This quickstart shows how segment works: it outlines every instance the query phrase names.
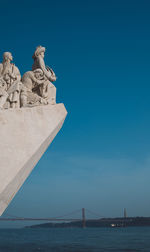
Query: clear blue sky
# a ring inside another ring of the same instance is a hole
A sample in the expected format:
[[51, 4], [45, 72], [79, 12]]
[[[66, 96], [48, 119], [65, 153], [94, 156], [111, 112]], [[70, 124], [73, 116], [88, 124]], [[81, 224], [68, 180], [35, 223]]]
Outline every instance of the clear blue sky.
[[40, 216], [44, 217], [61, 215], [83, 207], [87, 208], [107, 217], [122, 216], [124, 207], [126, 207], [128, 216], [150, 216], [150, 203], [149, 199], [150, 187], [149, 179], [150, 175], [150, 14], [150, 1], [142, 0], [102, 0], [83, 0], [27, 1], [10, 1], [6, 0], [1, 2], [1, 13], [0, 18], [1, 28], [0, 51], [1, 61], [3, 51], [11, 51], [14, 57], [14, 62], [19, 68], [22, 74], [31, 69], [32, 61], [32, 55], [36, 46], [41, 45], [47, 48], [45, 58], [46, 64], [53, 68], [58, 78], [55, 84], [57, 88], [57, 102], [63, 102], [68, 110], [68, 115], [63, 128], [59, 133], [17, 195], [9, 206], [4, 215], [8, 214], [20, 216]]

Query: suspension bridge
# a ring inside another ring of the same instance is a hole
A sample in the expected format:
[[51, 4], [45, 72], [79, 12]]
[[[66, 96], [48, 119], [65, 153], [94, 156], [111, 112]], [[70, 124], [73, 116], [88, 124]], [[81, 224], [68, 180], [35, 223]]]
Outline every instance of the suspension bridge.
[[[82, 222], [82, 226], [85, 227], [86, 225], [86, 221], [88, 220], [93, 221], [97, 221], [97, 220], [102, 218], [105, 216], [102, 216], [87, 209], [83, 208], [78, 210], [77, 210], [70, 213], [66, 214], [62, 216], [52, 217], [44, 218], [40, 218], [24, 217], [20, 217], [14, 216], [7, 214], [8, 217], [0, 217], [0, 221], [43, 221], [54, 222], [52, 221], [59, 222], [67, 222], [80, 221]], [[75, 218], [71, 217], [71, 218], [66, 217], [69, 216], [71, 216], [77, 214], [77, 213], [81, 215], [81, 217]], [[97, 217], [90, 219], [92, 218], [86, 218], [86, 215], [87, 213], [95, 216]]]

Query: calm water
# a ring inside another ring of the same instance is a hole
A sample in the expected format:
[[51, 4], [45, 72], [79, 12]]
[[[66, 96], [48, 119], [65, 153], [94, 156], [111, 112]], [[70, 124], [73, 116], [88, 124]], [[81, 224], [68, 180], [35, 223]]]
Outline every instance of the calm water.
[[90, 228], [82, 229], [78, 228], [58, 229], [54, 228], [48, 229], [0, 229], [0, 252], [12, 251], [21, 252], [39, 251], [66, 252], [117, 252], [150, 252], [150, 227], [142, 227], [134, 228], [118, 228], [114, 229], [108, 228]]

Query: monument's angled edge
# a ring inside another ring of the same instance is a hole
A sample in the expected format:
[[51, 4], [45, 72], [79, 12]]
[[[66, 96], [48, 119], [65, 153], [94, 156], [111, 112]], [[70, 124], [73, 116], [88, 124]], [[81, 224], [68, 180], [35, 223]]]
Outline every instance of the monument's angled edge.
[[61, 128], [66, 117], [67, 112], [63, 103], [56, 104], [56, 89], [52, 82], [56, 80], [55, 72], [50, 68], [45, 66], [44, 57], [45, 48], [41, 46], [38, 46], [35, 51], [33, 57], [34, 62], [32, 67], [32, 71], [28, 71], [21, 77], [19, 70], [15, 65], [11, 63], [12, 59], [12, 54], [8, 52], [3, 53], [3, 61], [0, 65], [0, 135], [1, 139], [0, 144], [0, 216], [6, 208], [26, 179], [54, 138]]

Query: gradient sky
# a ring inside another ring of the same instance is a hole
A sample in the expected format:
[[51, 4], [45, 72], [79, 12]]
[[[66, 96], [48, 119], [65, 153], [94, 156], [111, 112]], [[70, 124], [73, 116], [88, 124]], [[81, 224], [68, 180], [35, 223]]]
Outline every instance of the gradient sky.
[[[11, 215], [29, 217], [51, 217], [65, 214], [84, 207], [106, 217], [123, 216], [123, 207], [126, 207], [128, 216], [150, 216], [150, 203], [149, 199], [150, 187], [149, 179], [150, 175], [150, 13], [150, 1], [142, 0], [83, 0], [27, 1], [10, 1], [6, 0], [1, 2], [1, 9], [0, 21], [1, 27], [0, 52], [1, 62], [3, 51], [11, 51], [14, 57], [14, 62], [19, 68], [22, 74], [32, 68], [32, 56], [36, 46], [41, 45], [46, 47], [45, 63], [53, 68], [58, 78], [55, 84], [57, 88], [57, 102], [63, 102], [68, 112], [66, 120], [62, 129], [35, 168], [32, 173], [5, 212], [3, 216]], [[1, 228], [6, 224], [0, 223]], [[18, 225], [13, 222], [13, 226]]]

